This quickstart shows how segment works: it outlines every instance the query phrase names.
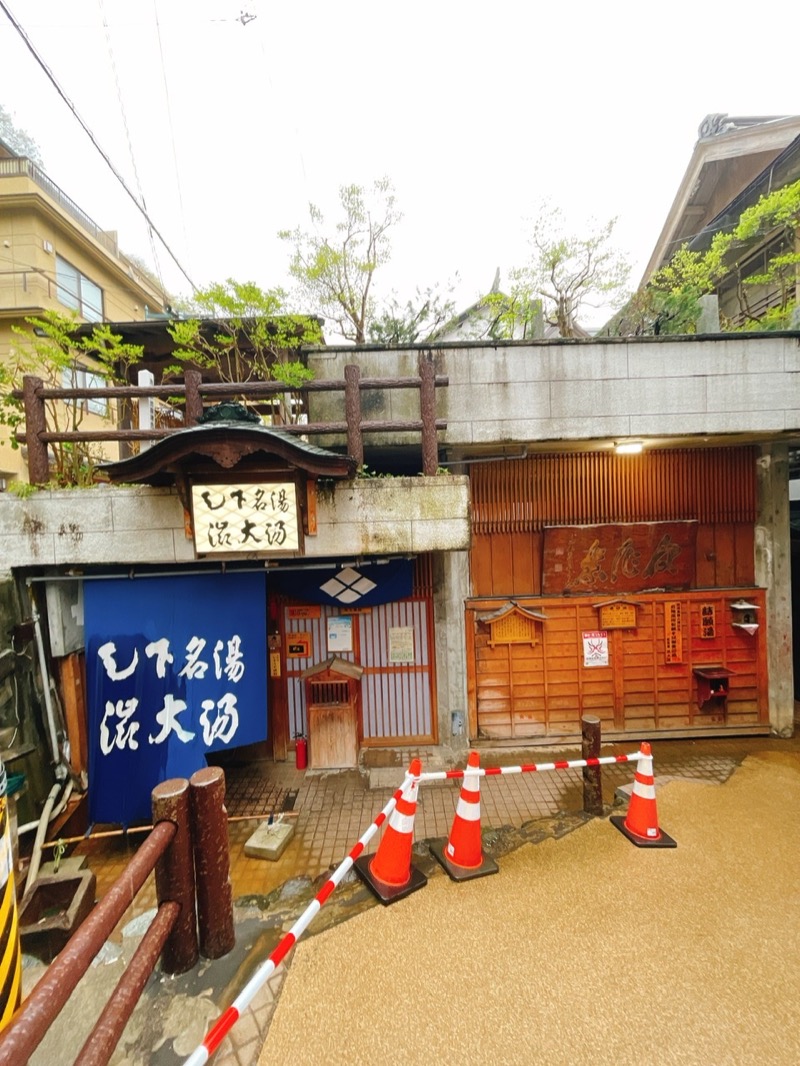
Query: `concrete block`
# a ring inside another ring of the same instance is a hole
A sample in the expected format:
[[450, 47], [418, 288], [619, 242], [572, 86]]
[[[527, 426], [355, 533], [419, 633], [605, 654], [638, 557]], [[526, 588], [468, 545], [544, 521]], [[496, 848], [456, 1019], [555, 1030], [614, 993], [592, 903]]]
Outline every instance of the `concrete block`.
[[293, 822], [264, 822], [252, 833], [245, 844], [244, 851], [247, 856], [257, 858], [267, 859], [273, 861], [278, 860], [295, 833], [295, 826]]

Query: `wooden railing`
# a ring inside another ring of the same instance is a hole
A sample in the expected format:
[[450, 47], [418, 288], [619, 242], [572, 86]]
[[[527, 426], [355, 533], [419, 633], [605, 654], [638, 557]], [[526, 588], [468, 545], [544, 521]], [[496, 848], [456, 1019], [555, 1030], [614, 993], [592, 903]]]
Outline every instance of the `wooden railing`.
[[106, 1066], [158, 960], [165, 974], [182, 974], [192, 969], [201, 957], [214, 960], [228, 954], [235, 946], [235, 934], [227, 830], [224, 772], [218, 766], [197, 771], [189, 781], [174, 778], [157, 786], [152, 793], [153, 828], [121, 875], [69, 939], [0, 1035], [0, 1066], [26, 1063], [52, 1026], [92, 962], [154, 871], [158, 910], [75, 1060], [76, 1066]]
[[[276, 397], [289, 391], [281, 382], [253, 382], [235, 383], [203, 382], [200, 372], [187, 370], [182, 384], [142, 386], [112, 386], [101, 388], [55, 388], [46, 386], [42, 379], [32, 375], [25, 375], [22, 390], [14, 390], [12, 395], [24, 401], [25, 425], [17, 430], [16, 439], [27, 446], [28, 473], [31, 484], [46, 484], [50, 478], [48, 444], [58, 442], [86, 443], [116, 441], [122, 442], [159, 440], [183, 428], [196, 425], [208, 400], [213, 404], [232, 397], [255, 401]], [[346, 434], [348, 454], [361, 466], [364, 460], [363, 434], [408, 432], [420, 435], [422, 454], [422, 473], [429, 476], [435, 474], [438, 464], [437, 432], [447, 428], [446, 420], [436, 418], [436, 388], [447, 386], [448, 377], [436, 375], [433, 361], [422, 356], [419, 363], [419, 376], [403, 378], [362, 378], [358, 365], [346, 365], [344, 380], [312, 380], [303, 386], [303, 393], [326, 392], [344, 392], [345, 420], [281, 425], [281, 431], [305, 435]], [[93, 430], [54, 431], [47, 427], [46, 402], [52, 400], [65, 402], [96, 398], [134, 401], [143, 398], [183, 401], [184, 426], [147, 429], [123, 429], [112, 426]], [[361, 393], [366, 390], [389, 390], [414, 389], [419, 391], [419, 419], [370, 420], [363, 417]]]

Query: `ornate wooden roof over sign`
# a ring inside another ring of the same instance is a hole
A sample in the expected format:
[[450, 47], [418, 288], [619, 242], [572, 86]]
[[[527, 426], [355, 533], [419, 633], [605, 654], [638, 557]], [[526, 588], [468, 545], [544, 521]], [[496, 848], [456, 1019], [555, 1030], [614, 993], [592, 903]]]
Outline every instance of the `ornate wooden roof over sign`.
[[300, 472], [311, 478], [321, 477], [343, 479], [355, 476], [355, 459], [316, 446], [276, 428], [239, 420], [212, 421], [175, 432], [130, 458], [100, 465], [98, 469], [114, 483], [141, 483], [160, 486], [177, 484], [179, 488], [189, 479], [196, 481], [219, 475], [221, 470], [235, 471], [237, 478]]
[[477, 620], [488, 625], [491, 633], [489, 644], [493, 647], [497, 644], [529, 644], [533, 647], [537, 642], [537, 630], [536, 623], [545, 621], [547, 617], [544, 613], [526, 608], [512, 600], [495, 611], [477, 616]]

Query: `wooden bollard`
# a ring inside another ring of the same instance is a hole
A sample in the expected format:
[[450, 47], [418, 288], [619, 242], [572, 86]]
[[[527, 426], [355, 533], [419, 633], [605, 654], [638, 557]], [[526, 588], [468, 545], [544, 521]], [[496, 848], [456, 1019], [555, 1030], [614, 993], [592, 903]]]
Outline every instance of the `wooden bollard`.
[[[583, 808], [586, 813], [595, 816], [601, 816], [603, 812], [602, 783], [601, 767], [583, 767]], [[601, 723], [599, 717], [588, 715], [584, 715], [581, 720], [582, 734], [582, 759], [599, 758], [601, 749]]]
[[157, 900], [159, 904], [171, 901], [178, 903], [181, 909], [174, 927], [164, 946], [161, 958], [162, 968], [167, 974], [179, 974], [190, 970], [199, 959], [197, 932], [189, 791], [189, 783], [184, 779], [171, 779], [156, 786], [151, 793], [153, 824], [166, 820], [176, 824], [177, 832], [170, 846], [156, 864], [155, 873]]
[[190, 780], [190, 797], [193, 833], [200, 951], [204, 958], [216, 959], [225, 955], [233, 949], [235, 942], [227, 817], [224, 801], [225, 795], [225, 777], [221, 767], [210, 767], [194, 773]]

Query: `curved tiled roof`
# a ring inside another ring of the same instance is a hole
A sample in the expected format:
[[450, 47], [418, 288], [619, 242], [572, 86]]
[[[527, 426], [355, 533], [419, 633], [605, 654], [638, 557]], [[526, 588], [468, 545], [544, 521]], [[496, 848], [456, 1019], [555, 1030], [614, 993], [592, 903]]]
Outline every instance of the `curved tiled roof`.
[[99, 464], [98, 471], [115, 483], [141, 483], [153, 485], [167, 485], [194, 471], [205, 473], [215, 469], [255, 472], [264, 467], [274, 471], [277, 459], [287, 466], [301, 470], [314, 477], [347, 478], [354, 476], [356, 463], [351, 457], [311, 444], [299, 436], [280, 429], [236, 420], [207, 423], [176, 431], [131, 458]]

